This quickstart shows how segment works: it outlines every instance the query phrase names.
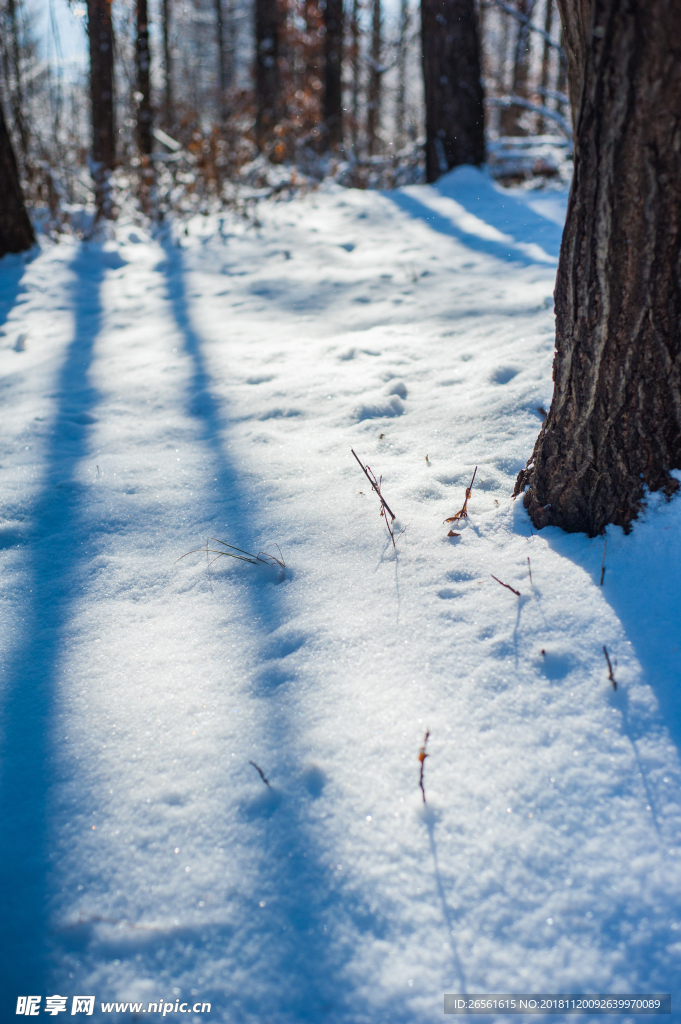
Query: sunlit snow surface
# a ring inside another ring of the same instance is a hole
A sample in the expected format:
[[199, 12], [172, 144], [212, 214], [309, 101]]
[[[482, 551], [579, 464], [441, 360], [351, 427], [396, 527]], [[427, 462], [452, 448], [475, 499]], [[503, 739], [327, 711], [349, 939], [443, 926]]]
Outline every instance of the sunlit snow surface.
[[[604, 542], [549, 529], [537, 534], [511, 491], [551, 400], [552, 293], [565, 197], [503, 192], [477, 171], [461, 169], [437, 184], [381, 194], [331, 188], [287, 202], [261, 204], [259, 229], [228, 216], [171, 226], [157, 238], [119, 222], [110, 242], [45, 244], [37, 257], [0, 262], [3, 385], [1, 566], [2, 710], [1, 824], [3, 1020], [13, 1019], [17, 994], [91, 994], [102, 1000], [202, 999], [213, 1003], [209, 1020], [241, 1024], [419, 1024], [442, 1019], [443, 992], [672, 992], [677, 998], [681, 944], [681, 843], [679, 838], [680, 504], [656, 499], [629, 537], [609, 529], [604, 587], [599, 585]], [[286, 573], [200, 554], [174, 561], [212, 536], [251, 552], [284, 552]], [[351, 448], [379, 475], [400, 536], [396, 553]], [[449, 539], [443, 520], [457, 512], [477, 464], [468, 518]], [[418, 787], [418, 752], [429, 730], [425, 808]], [[602, 645], [616, 661], [617, 692], [609, 681]]]

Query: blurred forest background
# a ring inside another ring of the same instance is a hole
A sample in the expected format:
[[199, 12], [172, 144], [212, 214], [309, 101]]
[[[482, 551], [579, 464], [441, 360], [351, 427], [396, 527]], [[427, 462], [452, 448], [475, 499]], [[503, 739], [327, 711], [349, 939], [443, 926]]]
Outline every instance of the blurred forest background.
[[147, 216], [210, 211], [264, 197], [283, 196], [330, 178], [342, 185], [364, 188], [387, 188], [434, 179], [459, 163], [486, 163], [501, 183], [539, 187], [563, 186], [570, 175], [571, 125], [560, 21], [554, 0], [422, 0], [420, 7], [407, 0], [291, 0], [72, 0], [66, 34], [77, 34], [89, 59], [79, 64], [65, 59], [65, 21], [55, 16], [55, 0], [0, 0], [0, 98], [26, 204], [35, 225], [50, 232], [78, 228], [78, 219], [86, 209], [114, 218], [127, 203]]

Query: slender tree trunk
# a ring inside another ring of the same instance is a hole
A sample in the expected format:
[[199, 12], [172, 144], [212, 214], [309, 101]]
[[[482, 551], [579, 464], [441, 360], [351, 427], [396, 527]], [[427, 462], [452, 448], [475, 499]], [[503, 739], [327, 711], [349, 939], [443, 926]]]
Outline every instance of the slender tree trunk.
[[401, 0], [400, 7], [400, 27], [398, 61], [398, 74], [396, 104], [396, 134], [400, 144], [403, 140], [405, 131], [406, 101], [407, 40], [410, 22], [409, 0]]
[[327, 0], [324, 12], [325, 35], [324, 40], [325, 64], [324, 121], [327, 130], [324, 137], [325, 148], [337, 149], [341, 144], [343, 139], [342, 75], [343, 11], [343, 0]]
[[352, 143], [353, 155], [357, 159], [359, 147], [359, 109], [360, 87], [360, 40], [359, 17], [359, 0], [353, 0], [351, 27], [352, 51]]
[[237, 28], [236, 19], [235, 0], [228, 0], [227, 31], [228, 42], [227, 87], [231, 87], [235, 84], [236, 68], [236, 58]]
[[138, 142], [140, 151], [143, 156], [148, 156], [152, 153], [153, 145], [150, 76], [150, 57], [147, 0], [136, 0], [137, 35], [136, 42], [136, 57], [137, 89], [141, 96], [137, 113], [137, 120]]
[[[556, 80], [556, 92], [560, 95], [566, 94], [567, 90], [567, 66], [565, 52], [563, 44], [563, 33], [561, 29], [559, 40], [561, 48], [558, 52], [558, 64]], [[556, 102], [556, 111], [565, 117], [566, 108], [564, 103], [559, 98]]]
[[423, 66], [426, 113], [426, 178], [430, 183], [454, 167], [463, 164], [481, 165], [485, 158], [484, 135], [484, 115], [477, 19], [474, 0], [421, 0]]
[[367, 151], [369, 156], [373, 156], [376, 152], [379, 144], [378, 131], [380, 126], [382, 79], [381, 55], [382, 49], [382, 21], [381, 0], [372, 0], [372, 26], [369, 79], [367, 99]]
[[16, 0], [6, 0], [10, 35], [12, 73], [14, 80], [14, 85], [10, 92], [10, 96], [15, 129], [20, 144], [21, 156], [25, 166], [28, 162], [29, 154], [29, 131], [24, 117], [25, 109], [21, 63], [21, 46], [16, 5]]
[[[528, 23], [518, 22], [511, 91], [517, 96], [528, 99], [528, 90], [527, 86], [530, 64], [531, 31]], [[514, 136], [527, 134], [518, 122], [524, 112], [524, 108], [512, 104], [502, 110], [501, 123], [501, 130], [506, 135]], [[518, 11], [531, 21], [534, 12], [535, 0], [518, 0]]]
[[[550, 66], [551, 48], [548, 38], [544, 38], [541, 67], [540, 92], [541, 99], [544, 106], [548, 106], [548, 98]], [[550, 38], [552, 30], [554, 0], [546, 0], [544, 24], [544, 31]], [[538, 123], [538, 131], [540, 135], [547, 131], [547, 122], [541, 117]]]
[[281, 79], [279, 63], [280, 37], [280, 14], [277, 0], [255, 0], [256, 90], [256, 141], [259, 149], [263, 151], [271, 140], [273, 131], [279, 119], [281, 104]]
[[575, 170], [560, 258], [556, 289], [556, 346], [553, 402], [526, 469], [519, 474], [515, 493], [525, 492], [525, 504], [536, 527], [551, 525], [595, 536], [611, 522], [628, 530], [645, 501], [645, 487], [670, 494], [679, 487], [669, 471], [681, 468], [681, 63], [679, 53], [681, 6], [676, 0], [592, 0], [592, 17], [586, 20], [581, 0], [561, 0], [570, 94], [577, 131]]
[[0, 256], [9, 253], [21, 252], [29, 248], [35, 241], [33, 230], [26, 209], [21, 189], [16, 160], [2, 110], [0, 106], [0, 194], [3, 198], [0, 202]]
[[165, 72], [164, 105], [164, 123], [166, 128], [171, 129], [173, 124], [173, 105], [172, 66], [172, 57], [170, 37], [170, 18], [171, 0], [163, 0], [162, 13], [162, 25]]
[[113, 32], [110, 0], [88, 0], [88, 35], [89, 39], [92, 118], [92, 171], [96, 188], [98, 211], [105, 216], [111, 216], [111, 198], [108, 177], [115, 165], [115, 142], [113, 72], [114, 68], [113, 45]]
[[216, 37], [218, 52], [218, 78], [219, 100], [219, 116], [220, 122], [224, 124], [228, 116], [226, 95], [228, 86], [228, 65], [225, 45], [222, 0], [215, 0], [216, 26]]

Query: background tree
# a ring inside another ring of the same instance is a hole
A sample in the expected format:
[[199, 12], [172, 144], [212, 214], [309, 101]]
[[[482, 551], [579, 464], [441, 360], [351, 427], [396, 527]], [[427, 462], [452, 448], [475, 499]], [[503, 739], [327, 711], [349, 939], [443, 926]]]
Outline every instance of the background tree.
[[215, 0], [216, 28], [216, 39], [218, 51], [218, 81], [219, 103], [219, 116], [222, 123], [226, 121], [228, 112], [227, 107], [227, 91], [229, 83], [229, 63], [226, 48], [222, 0]]
[[7, 129], [2, 108], [0, 105], [0, 193], [2, 197], [0, 204], [0, 256], [10, 253], [16, 253], [28, 249], [35, 241], [33, 230], [26, 209], [21, 189], [16, 161], [9, 134]]
[[279, 120], [281, 111], [281, 80], [279, 58], [281, 23], [278, 0], [255, 0], [255, 30], [256, 128], [256, 142], [261, 153], [271, 140], [273, 131]]
[[147, 0], [136, 0], [136, 58], [137, 88], [139, 94], [137, 116], [138, 139], [140, 152], [144, 157], [150, 157], [153, 147], [150, 66], [149, 32]]
[[325, 148], [336, 149], [343, 141], [342, 70], [343, 14], [343, 0], [326, 0], [324, 10], [324, 25], [325, 29], [324, 42], [325, 65], [324, 76], [324, 106], [323, 111], [325, 131], [323, 139]]
[[480, 54], [475, 0], [421, 0], [423, 69], [426, 113], [426, 179], [431, 182], [450, 169], [461, 164], [481, 165], [485, 158], [483, 93], [481, 81]]
[[372, 0], [371, 44], [369, 62], [369, 77], [367, 97], [367, 151], [370, 157], [377, 152], [379, 145], [378, 133], [381, 117], [382, 68], [381, 64], [382, 48], [382, 17], [381, 0]]
[[[523, 20], [518, 19], [516, 23], [516, 40], [513, 63], [513, 70], [511, 88], [511, 95], [528, 100], [528, 81], [530, 69], [531, 47], [531, 27], [535, 6], [535, 0], [518, 0], [518, 11]], [[520, 121], [524, 111], [523, 107], [516, 104], [512, 104], [502, 110], [501, 123], [501, 131], [507, 135], [523, 135], [527, 134]]]
[[681, 59], [681, 3], [671, 0], [560, 0], [571, 102], [576, 130], [575, 173], [571, 192], [556, 285], [556, 346], [553, 402], [527, 467], [518, 475], [516, 494], [526, 489], [524, 502], [536, 527], [554, 525], [595, 536], [611, 522], [627, 530], [644, 503], [645, 487], [671, 495], [679, 486], [669, 471], [681, 467]]
[[110, 0], [87, 0], [88, 36], [90, 60], [90, 82], [92, 129], [92, 171], [96, 189], [98, 210], [106, 216], [111, 216], [111, 197], [108, 178], [115, 165], [116, 154], [114, 116], [114, 64], [113, 31]]
[[171, 0], [163, 0], [162, 7], [162, 30], [165, 78], [163, 100], [163, 122], [166, 128], [172, 127], [174, 113], [172, 71], [172, 55], [170, 34], [171, 28]]

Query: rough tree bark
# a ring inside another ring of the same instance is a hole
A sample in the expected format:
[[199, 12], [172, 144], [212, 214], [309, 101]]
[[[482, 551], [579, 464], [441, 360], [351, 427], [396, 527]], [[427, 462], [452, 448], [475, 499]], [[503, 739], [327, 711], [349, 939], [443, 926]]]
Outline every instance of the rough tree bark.
[[0, 105], [0, 194], [2, 198], [0, 202], [0, 256], [23, 251], [31, 247], [35, 240], [33, 230], [26, 209], [20, 183], [16, 160], [2, 110]]
[[326, 0], [324, 11], [325, 36], [324, 41], [325, 66], [324, 117], [326, 132], [323, 138], [324, 149], [336, 149], [343, 141], [342, 76], [343, 9], [343, 0]]
[[147, 0], [136, 0], [136, 18], [137, 22], [136, 51], [137, 88], [141, 98], [138, 105], [137, 118], [138, 143], [140, 151], [143, 156], [148, 156], [152, 153], [153, 145], [150, 75], [150, 56]]
[[671, 495], [679, 486], [669, 470], [681, 468], [681, 28], [681, 4], [676, 0], [591, 0], [592, 10], [585, 15], [583, 0], [560, 0], [576, 135], [575, 175], [571, 192], [556, 285], [556, 343], [553, 402], [526, 469], [519, 474], [515, 493], [525, 492], [525, 504], [536, 527], [551, 525], [596, 536], [612, 522], [628, 531], [645, 500], [645, 487]]
[[430, 183], [452, 168], [462, 164], [482, 165], [485, 157], [483, 91], [481, 81], [480, 52], [476, 11], [474, 0], [421, 0], [422, 36], [422, 53], [426, 114], [426, 178]]
[[273, 131], [279, 120], [281, 100], [281, 79], [279, 63], [280, 35], [280, 14], [277, 0], [255, 0], [255, 39], [256, 53], [255, 68], [256, 90], [256, 142], [261, 152], [271, 140]]
[[588, 57], [590, 53], [590, 27], [592, 23], [592, 12], [593, 0], [557, 0], [561, 21], [561, 43], [565, 57], [565, 67], [575, 140], [577, 136], [577, 125], [584, 82], [584, 76]]
[[111, 215], [110, 192], [108, 185], [108, 175], [115, 167], [115, 139], [113, 73], [114, 68], [113, 35], [111, 12], [111, 0], [87, 0], [92, 118], [92, 171], [96, 189], [98, 210], [106, 216]]

